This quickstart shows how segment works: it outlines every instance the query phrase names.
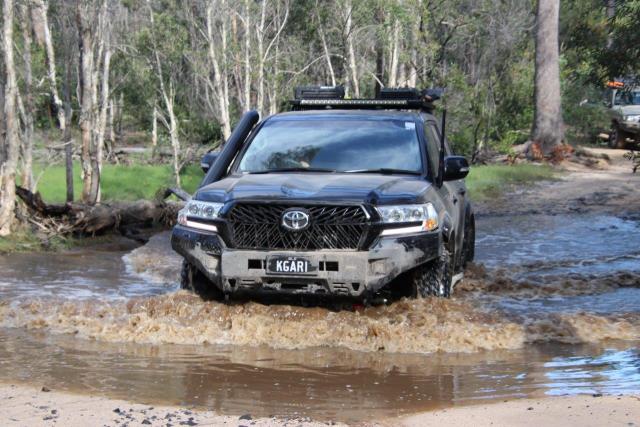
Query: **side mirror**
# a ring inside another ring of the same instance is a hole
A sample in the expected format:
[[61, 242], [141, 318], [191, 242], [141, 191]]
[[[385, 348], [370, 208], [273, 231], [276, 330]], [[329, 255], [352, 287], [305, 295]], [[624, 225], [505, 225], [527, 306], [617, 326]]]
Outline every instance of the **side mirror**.
[[444, 172], [443, 181], [450, 181], [457, 180], [465, 178], [468, 174], [470, 169], [467, 161], [465, 157], [459, 156], [446, 156], [444, 163]]
[[206, 174], [211, 167], [219, 156], [220, 155], [220, 151], [216, 150], [215, 151], [211, 151], [206, 153], [203, 157], [201, 161], [201, 167], [205, 174]]

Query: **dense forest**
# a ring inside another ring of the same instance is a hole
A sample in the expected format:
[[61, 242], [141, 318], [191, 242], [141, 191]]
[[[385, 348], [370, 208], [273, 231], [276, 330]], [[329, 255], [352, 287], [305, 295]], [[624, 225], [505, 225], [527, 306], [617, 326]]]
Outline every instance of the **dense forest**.
[[[445, 93], [439, 105], [449, 112], [449, 138], [456, 150], [476, 160], [491, 152], [509, 153], [511, 147], [541, 133], [534, 98], [548, 94], [549, 75], [537, 71], [536, 47], [556, 50], [553, 61], [558, 68], [561, 106], [547, 111], [546, 120], [554, 123], [564, 143], [591, 142], [608, 126], [601, 93], [608, 78], [636, 75], [640, 58], [640, 0], [528, 0], [24, 0], [3, 0], [2, 58], [0, 62], [0, 104], [2, 111], [0, 163], [3, 177], [0, 199], [5, 215], [14, 201], [12, 172], [21, 186], [35, 190], [34, 164], [58, 162], [73, 166], [73, 159], [79, 159], [83, 180], [82, 199], [89, 204], [100, 200], [100, 173], [103, 163], [115, 161], [118, 147], [136, 145], [151, 147], [154, 161], [170, 161], [178, 186], [181, 169], [203, 151], [221, 143], [244, 111], [256, 109], [262, 117], [284, 109], [297, 84], [344, 85], [350, 97], [373, 97], [378, 87], [442, 87]], [[544, 13], [560, 11], [555, 23]]]

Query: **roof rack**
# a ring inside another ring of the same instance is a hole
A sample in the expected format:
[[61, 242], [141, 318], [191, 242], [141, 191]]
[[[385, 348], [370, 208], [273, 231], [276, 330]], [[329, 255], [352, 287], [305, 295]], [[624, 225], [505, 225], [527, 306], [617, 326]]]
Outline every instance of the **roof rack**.
[[434, 109], [433, 102], [440, 98], [441, 91], [434, 89], [420, 91], [414, 88], [383, 88], [377, 98], [363, 99], [345, 99], [343, 86], [305, 86], [295, 88], [295, 99], [289, 101], [293, 111], [328, 109], [346, 109], [397, 110], [417, 110], [432, 113]]

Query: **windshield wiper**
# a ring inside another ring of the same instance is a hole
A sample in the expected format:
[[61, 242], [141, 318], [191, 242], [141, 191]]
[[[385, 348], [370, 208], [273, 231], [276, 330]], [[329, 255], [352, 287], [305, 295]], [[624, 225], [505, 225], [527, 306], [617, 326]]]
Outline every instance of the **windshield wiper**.
[[418, 171], [406, 170], [402, 169], [386, 168], [379, 168], [377, 169], [366, 169], [348, 170], [343, 172], [348, 173], [370, 173], [393, 174], [405, 174], [418, 175], [422, 175], [422, 173]]
[[270, 169], [258, 171], [249, 171], [246, 173], [253, 174], [262, 174], [284, 172], [318, 172], [331, 173], [335, 173], [336, 171], [335, 169], [323, 168], [301, 167], [291, 167], [287, 168], [282, 168]]

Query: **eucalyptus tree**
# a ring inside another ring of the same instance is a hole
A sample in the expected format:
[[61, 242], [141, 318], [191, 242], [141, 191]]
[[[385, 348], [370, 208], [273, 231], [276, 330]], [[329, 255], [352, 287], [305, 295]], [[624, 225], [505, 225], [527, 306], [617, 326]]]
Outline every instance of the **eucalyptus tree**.
[[0, 236], [6, 236], [10, 234], [15, 220], [15, 211], [16, 191], [15, 187], [20, 143], [19, 130], [19, 121], [17, 109], [18, 88], [14, 55], [14, 17], [15, 13], [13, 0], [3, 0], [3, 34], [2, 43], [5, 78], [4, 79], [4, 107], [3, 111], [4, 119], [4, 137], [0, 151]]
[[535, 114], [531, 138], [533, 142], [528, 152], [530, 157], [538, 156], [538, 149], [545, 155], [551, 154], [554, 149], [563, 142], [563, 125], [561, 103], [559, 52], [559, 44], [558, 40], [560, 0], [538, 0], [536, 18], [536, 32], [534, 101], [535, 105]]

